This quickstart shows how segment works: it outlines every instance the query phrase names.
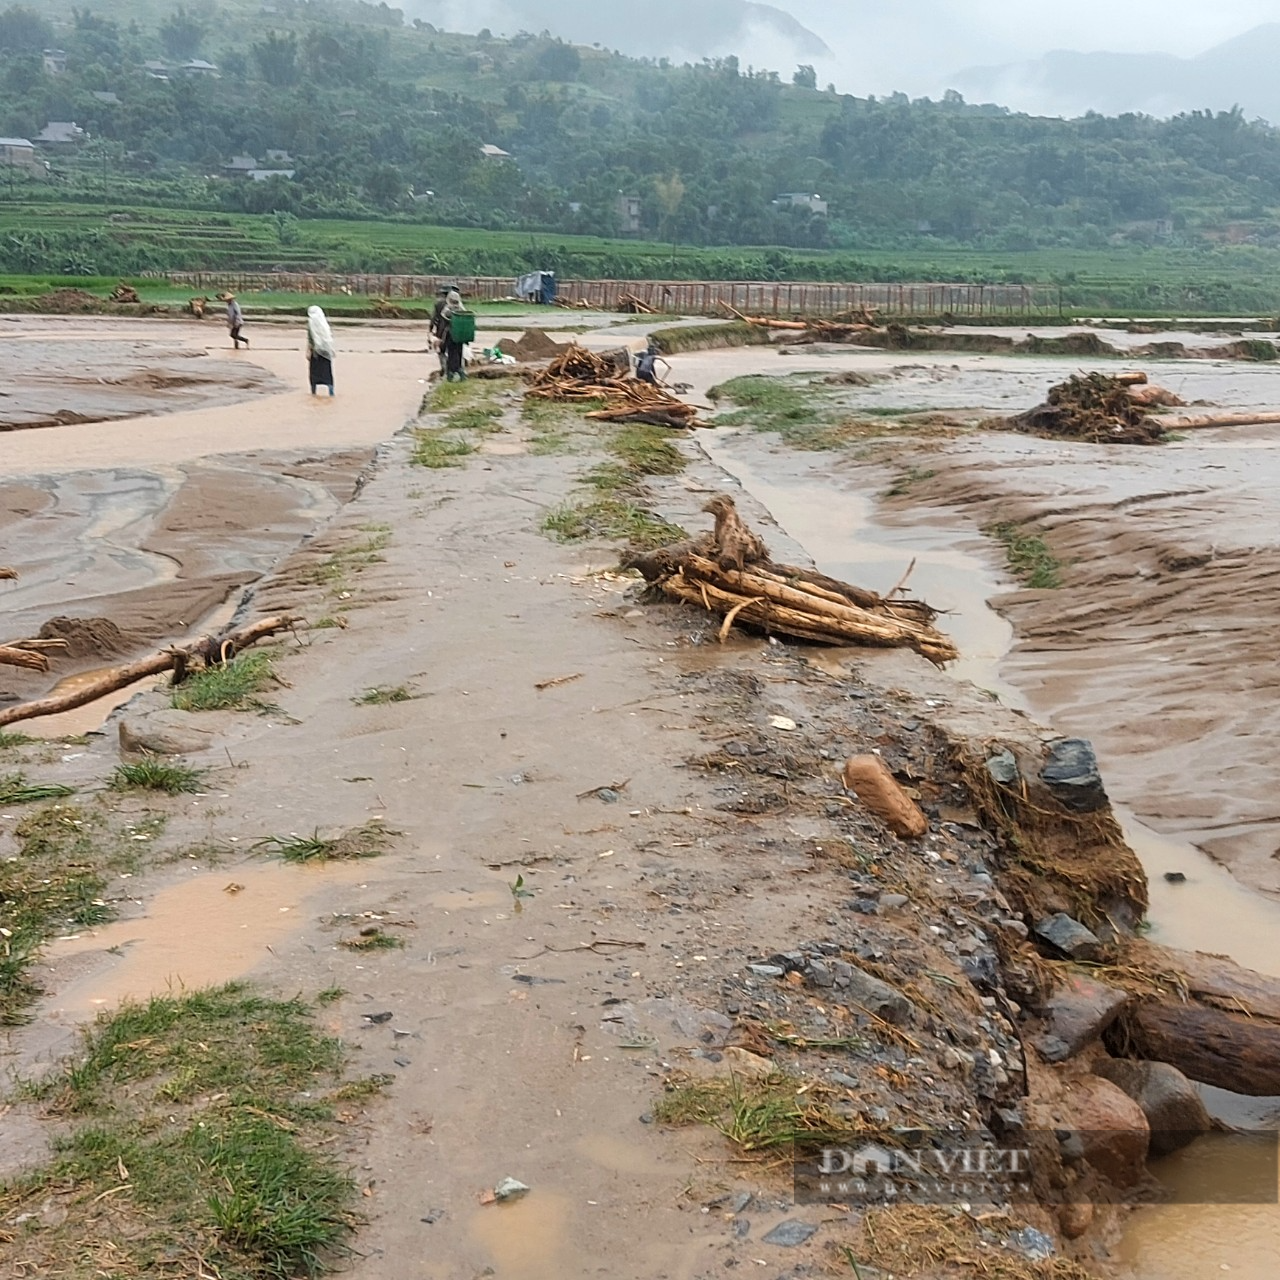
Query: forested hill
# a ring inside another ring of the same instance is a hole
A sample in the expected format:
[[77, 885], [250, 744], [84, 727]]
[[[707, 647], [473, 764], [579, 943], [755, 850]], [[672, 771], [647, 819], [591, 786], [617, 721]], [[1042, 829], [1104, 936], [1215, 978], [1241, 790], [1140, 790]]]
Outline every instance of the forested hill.
[[[1239, 113], [1056, 120], [1014, 115], [994, 106], [841, 96], [816, 84], [809, 68], [755, 71], [730, 58], [684, 67], [636, 60], [527, 33], [510, 39], [446, 34], [391, 7], [347, 0], [193, 0], [183, 9], [166, 0], [42, 0], [38, 7], [0, 9], [0, 135], [36, 139], [49, 122], [77, 122], [90, 136], [38, 147], [51, 172], [0, 168], [0, 202], [45, 199], [324, 217], [390, 217], [449, 225], [614, 236], [625, 233], [689, 245], [766, 245], [863, 250], [959, 244], [1006, 251], [1043, 246], [1099, 247], [1119, 243], [1280, 242], [1280, 133]], [[257, 181], [227, 174], [237, 155], [289, 173]], [[808, 200], [777, 202], [783, 193], [820, 196], [828, 211]]]

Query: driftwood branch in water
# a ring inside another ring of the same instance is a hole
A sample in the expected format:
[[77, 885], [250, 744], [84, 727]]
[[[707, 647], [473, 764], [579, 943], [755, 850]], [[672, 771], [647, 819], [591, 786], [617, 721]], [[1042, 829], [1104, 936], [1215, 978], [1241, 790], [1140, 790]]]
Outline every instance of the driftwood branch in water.
[[43, 672], [49, 670], [49, 662], [47, 657], [42, 653], [12, 646], [0, 646], [0, 664]]
[[0, 712], [0, 726], [61, 713], [89, 704], [151, 676], [170, 671], [185, 673], [192, 659], [204, 656], [217, 661], [223, 655], [230, 656], [266, 637], [291, 627], [299, 620], [294, 615], [271, 617], [218, 636], [205, 637], [185, 645], [173, 647], [150, 657], [103, 672], [70, 692], [16, 705]]
[[1154, 419], [1165, 431], [1173, 431], [1238, 426], [1280, 424], [1280, 412], [1266, 411], [1264, 412], [1252, 412], [1226, 413], [1172, 417], [1163, 416]]
[[691, 541], [628, 556], [623, 563], [639, 570], [647, 580], [667, 595], [723, 616], [721, 635], [723, 641], [735, 623], [749, 624], [769, 632], [832, 645], [858, 644], [885, 647], [910, 647], [938, 665], [958, 657], [953, 641], [932, 626], [937, 614], [926, 602], [900, 597], [901, 584], [887, 598], [808, 570], [771, 562], [766, 545], [742, 520], [731, 497], [720, 495], [709, 501], [703, 509], [717, 518], [715, 532]]

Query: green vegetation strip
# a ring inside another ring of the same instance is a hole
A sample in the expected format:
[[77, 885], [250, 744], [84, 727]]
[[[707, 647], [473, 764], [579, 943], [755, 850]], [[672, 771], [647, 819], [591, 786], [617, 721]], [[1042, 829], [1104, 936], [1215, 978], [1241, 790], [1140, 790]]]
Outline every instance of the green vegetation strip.
[[1004, 546], [1008, 567], [1029, 589], [1055, 589], [1061, 587], [1061, 564], [1052, 553], [1042, 535], [1011, 522], [1003, 522], [985, 528], [984, 532], [998, 540]]
[[63, 1276], [146, 1276], [166, 1280], [213, 1274], [227, 1280], [282, 1280], [317, 1273], [337, 1261], [355, 1221], [351, 1175], [323, 1148], [332, 1137], [333, 1103], [341, 1092], [342, 1045], [316, 1029], [307, 1003], [269, 999], [240, 983], [178, 997], [159, 997], [103, 1015], [85, 1034], [82, 1052], [62, 1070], [27, 1091], [66, 1123], [48, 1166], [0, 1185], [0, 1215], [8, 1222], [27, 1215], [22, 1227], [0, 1235], [0, 1273]]
[[233, 710], [263, 706], [254, 696], [276, 683], [273, 670], [274, 655], [269, 651], [256, 651], [240, 656], [223, 666], [211, 667], [192, 676], [175, 690], [172, 697], [172, 705], [177, 709], [187, 711]]

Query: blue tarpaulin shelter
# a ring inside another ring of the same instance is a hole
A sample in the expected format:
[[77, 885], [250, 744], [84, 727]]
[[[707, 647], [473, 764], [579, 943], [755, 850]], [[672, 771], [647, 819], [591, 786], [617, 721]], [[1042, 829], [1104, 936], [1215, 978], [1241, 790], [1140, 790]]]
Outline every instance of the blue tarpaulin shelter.
[[557, 283], [555, 273], [547, 271], [535, 271], [522, 276], [516, 282], [516, 293], [521, 299], [543, 305], [551, 305], [555, 301], [557, 294]]

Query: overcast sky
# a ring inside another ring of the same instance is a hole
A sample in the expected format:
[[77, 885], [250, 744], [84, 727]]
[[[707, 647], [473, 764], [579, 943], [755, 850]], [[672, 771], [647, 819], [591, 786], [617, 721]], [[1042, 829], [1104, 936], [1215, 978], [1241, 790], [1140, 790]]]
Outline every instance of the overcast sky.
[[[835, 66], [824, 69], [824, 79], [835, 78], [841, 89], [861, 94], [902, 90], [914, 96], [946, 89], [948, 76], [964, 68], [1030, 58], [1057, 48], [1079, 51], [1161, 52], [1190, 57], [1263, 23], [1280, 20], [1280, 4], [1272, 0], [1044, 0], [806, 0], [770, 0], [822, 36], [837, 55]], [[752, 52], [766, 58], [767, 47]]]

